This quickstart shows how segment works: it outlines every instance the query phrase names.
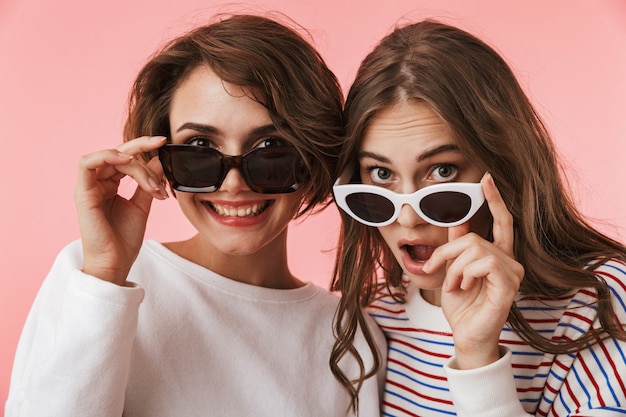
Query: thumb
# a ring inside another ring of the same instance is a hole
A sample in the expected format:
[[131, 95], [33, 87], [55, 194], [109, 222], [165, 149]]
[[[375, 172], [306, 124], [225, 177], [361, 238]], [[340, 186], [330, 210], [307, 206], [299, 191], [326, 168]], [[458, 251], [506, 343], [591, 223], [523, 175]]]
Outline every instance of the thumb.
[[151, 194], [144, 191], [141, 187], [137, 187], [133, 195], [129, 201], [143, 212], [144, 212], [146, 217], [147, 217], [150, 211], [151, 205], [153, 198]]

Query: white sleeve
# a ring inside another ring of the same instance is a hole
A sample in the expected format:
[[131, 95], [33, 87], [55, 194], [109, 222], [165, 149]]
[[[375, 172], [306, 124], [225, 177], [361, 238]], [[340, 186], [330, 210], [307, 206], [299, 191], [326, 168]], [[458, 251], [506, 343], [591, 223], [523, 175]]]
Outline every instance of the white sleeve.
[[122, 287], [85, 274], [78, 269], [83, 264], [75, 242], [62, 251], [43, 284], [30, 311], [19, 342], [14, 363], [9, 394], [5, 409], [6, 417], [47, 416], [122, 416], [132, 346], [137, 326], [138, 307], [143, 298], [143, 289], [133, 285]]
[[525, 412], [518, 398], [511, 365], [511, 351], [501, 346], [501, 358], [497, 361], [484, 367], [468, 370], [456, 370], [455, 357], [451, 358], [445, 365], [444, 369], [448, 379], [451, 397], [459, 417], [524, 417], [532, 415]]

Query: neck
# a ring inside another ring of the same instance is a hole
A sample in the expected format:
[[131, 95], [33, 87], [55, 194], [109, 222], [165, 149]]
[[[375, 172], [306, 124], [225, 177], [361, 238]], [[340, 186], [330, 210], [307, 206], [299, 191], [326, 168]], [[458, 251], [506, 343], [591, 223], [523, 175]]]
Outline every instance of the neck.
[[277, 289], [291, 289], [301, 287], [304, 283], [291, 274], [288, 266], [287, 257], [286, 239], [276, 239], [275, 244], [269, 245], [254, 253], [244, 255], [223, 253], [211, 246], [198, 234], [190, 239], [184, 241], [167, 243], [163, 245], [173, 252], [182, 257], [227, 278], [252, 285]]
[[428, 290], [422, 289], [420, 291], [423, 299], [430, 304], [440, 307], [441, 305], [441, 289]]

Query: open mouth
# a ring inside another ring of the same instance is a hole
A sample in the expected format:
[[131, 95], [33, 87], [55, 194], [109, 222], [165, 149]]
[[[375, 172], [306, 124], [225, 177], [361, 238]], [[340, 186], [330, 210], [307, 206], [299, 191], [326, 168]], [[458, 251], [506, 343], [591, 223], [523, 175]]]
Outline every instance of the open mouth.
[[252, 217], [257, 216], [264, 212], [273, 202], [267, 199], [266, 201], [249, 205], [237, 207], [228, 207], [217, 204], [210, 202], [203, 203], [208, 206], [220, 216], [229, 217]]
[[408, 253], [412, 260], [419, 262], [424, 262], [428, 260], [432, 255], [435, 249], [435, 246], [413, 245], [404, 245], [402, 248]]

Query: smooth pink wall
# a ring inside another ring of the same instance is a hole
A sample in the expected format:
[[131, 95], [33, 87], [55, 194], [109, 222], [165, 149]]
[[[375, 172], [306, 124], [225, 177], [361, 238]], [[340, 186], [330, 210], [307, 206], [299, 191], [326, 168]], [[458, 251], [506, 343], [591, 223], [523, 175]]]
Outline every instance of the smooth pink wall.
[[[246, 4], [223, 7], [205, 6], [211, 1], [119, 0], [1, 0], [0, 5], [0, 163], [2, 198], [0, 206], [0, 335], [0, 405], [2, 410], [8, 388], [10, 369], [20, 330], [36, 292], [60, 248], [78, 236], [72, 197], [77, 160], [81, 154], [120, 143], [126, 92], [143, 61], [160, 43], [221, 10], [250, 11], [280, 10], [310, 30], [318, 47], [347, 89], [361, 58], [400, 18], [417, 19], [432, 16], [468, 29], [494, 45], [511, 63], [548, 125], [567, 164], [575, 197], [586, 215], [609, 223], [597, 223], [612, 236], [626, 241], [626, 62], [626, 4], [621, 0], [527, 0], [523, 2], [503, 2], [499, 0], [375, 0], [355, 2], [338, 0], [264, 1], [262, 6]], [[292, 228], [290, 254], [292, 267], [300, 277], [327, 286], [331, 271], [332, 251], [338, 228], [337, 214], [333, 209]], [[162, 241], [185, 238], [193, 232], [177, 209], [175, 199], [154, 204], [147, 235]]]

